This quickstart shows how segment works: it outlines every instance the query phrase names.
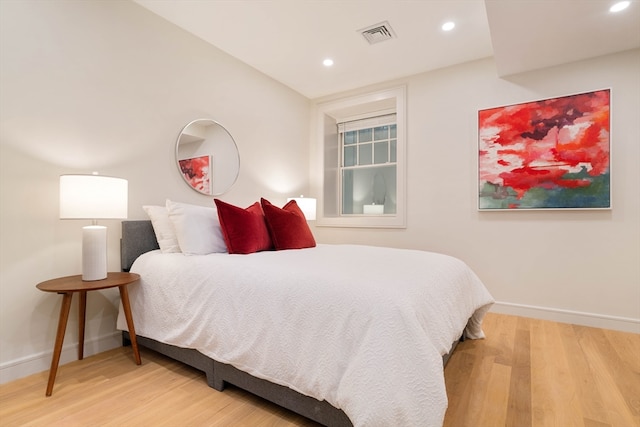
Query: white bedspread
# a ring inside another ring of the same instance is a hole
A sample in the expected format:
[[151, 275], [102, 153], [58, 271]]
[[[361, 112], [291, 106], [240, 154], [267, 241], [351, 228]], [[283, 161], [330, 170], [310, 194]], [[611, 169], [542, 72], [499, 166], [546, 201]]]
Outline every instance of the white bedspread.
[[[177, 346], [195, 349], [221, 362], [230, 364], [257, 377], [286, 386], [342, 409], [356, 426], [441, 426], [447, 405], [442, 358], [464, 327], [469, 338], [482, 338], [481, 321], [494, 300], [476, 275], [461, 260], [430, 252], [350, 245], [320, 245], [313, 249], [261, 252], [249, 255], [214, 254], [202, 256], [150, 252], [137, 259], [131, 271], [141, 274], [141, 282], [129, 288], [136, 333], [140, 335]], [[127, 329], [121, 309], [117, 327]]]

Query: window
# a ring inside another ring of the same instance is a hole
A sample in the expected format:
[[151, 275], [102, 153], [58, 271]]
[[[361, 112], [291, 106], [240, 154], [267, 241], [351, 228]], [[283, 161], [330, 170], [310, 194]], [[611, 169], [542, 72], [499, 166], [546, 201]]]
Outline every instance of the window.
[[322, 187], [318, 201], [317, 226], [376, 227], [400, 228], [406, 226], [405, 215], [405, 113], [404, 108], [405, 88], [403, 87], [322, 104], [318, 106], [319, 140], [322, 154], [319, 169], [322, 173]]
[[338, 132], [341, 149], [341, 170], [340, 177], [341, 207], [340, 211], [342, 215], [366, 214], [373, 215], [396, 214], [395, 197], [396, 188], [397, 134], [396, 114], [389, 114], [366, 119], [356, 120], [338, 124]]

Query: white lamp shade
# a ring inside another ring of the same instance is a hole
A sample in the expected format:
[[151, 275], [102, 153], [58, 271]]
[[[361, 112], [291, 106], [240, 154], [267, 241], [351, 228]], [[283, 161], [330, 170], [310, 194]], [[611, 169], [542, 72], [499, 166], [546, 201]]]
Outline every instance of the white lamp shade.
[[126, 179], [96, 175], [61, 175], [60, 180], [60, 219], [122, 219], [127, 217], [128, 209], [128, 183]]
[[316, 220], [316, 199], [312, 198], [302, 197], [297, 198], [288, 198], [287, 201], [295, 200], [297, 204], [300, 208], [304, 215], [307, 221]]

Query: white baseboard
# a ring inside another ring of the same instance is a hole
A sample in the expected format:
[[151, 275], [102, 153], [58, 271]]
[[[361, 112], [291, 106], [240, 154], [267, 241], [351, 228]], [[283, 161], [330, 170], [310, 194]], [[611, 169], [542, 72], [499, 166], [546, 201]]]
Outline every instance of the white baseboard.
[[[11, 381], [37, 373], [50, 370], [53, 350], [44, 352], [17, 359], [0, 364], [0, 384], [4, 384]], [[118, 347], [122, 345], [122, 335], [120, 330], [115, 332], [85, 341], [84, 348], [84, 356], [86, 357]], [[77, 360], [78, 352], [78, 343], [64, 345], [61, 354], [59, 366]], [[47, 384], [43, 383], [43, 394]]]
[[553, 321], [615, 330], [640, 334], [640, 319], [606, 315], [552, 308], [511, 303], [496, 301], [491, 310], [493, 312]]

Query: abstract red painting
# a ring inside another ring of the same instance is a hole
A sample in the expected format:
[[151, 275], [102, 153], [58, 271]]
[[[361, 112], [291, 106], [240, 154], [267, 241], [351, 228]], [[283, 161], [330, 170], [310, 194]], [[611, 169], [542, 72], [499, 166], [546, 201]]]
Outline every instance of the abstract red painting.
[[211, 194], [211, 190], [212, 160], [210, 155], [206, 155], [197, 157], [179, 160], [179, 166], [185, 180], [195, 189], [205, 194]]
[[479, 160], [479, 210], [554, 209], [611, 209], [610, 181], [610, 89], [584, 93], [482, 110], [478, 114]]

